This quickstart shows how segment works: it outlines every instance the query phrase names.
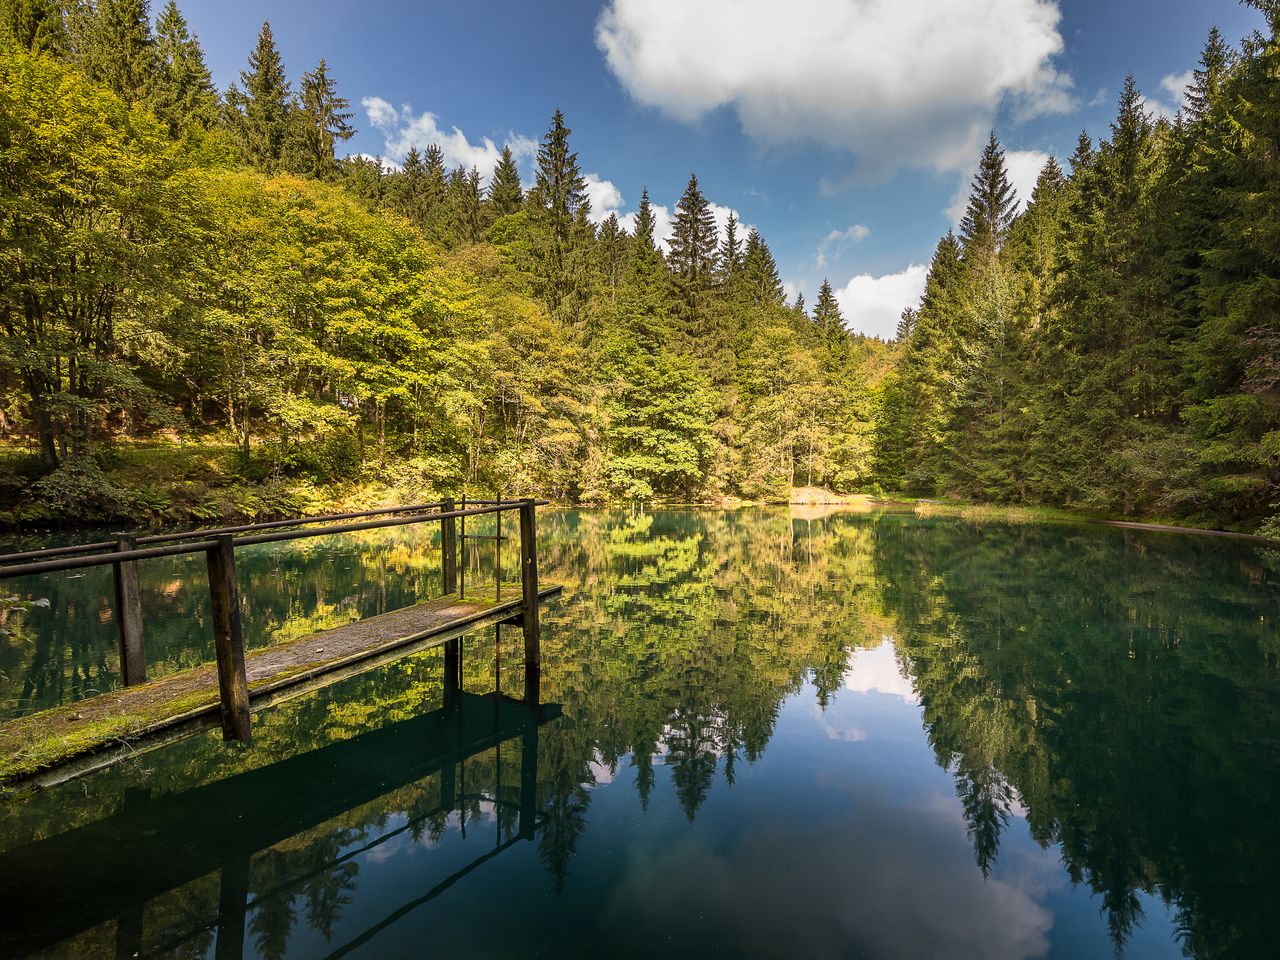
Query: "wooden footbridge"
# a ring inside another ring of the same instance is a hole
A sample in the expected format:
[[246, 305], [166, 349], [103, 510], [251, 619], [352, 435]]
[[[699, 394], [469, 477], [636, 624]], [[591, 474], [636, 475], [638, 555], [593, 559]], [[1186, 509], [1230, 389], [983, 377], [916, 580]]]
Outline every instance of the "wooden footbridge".
[[[75, 746], [57, 751], [56, 762], [79, 759], [82, 768], [111, 759], [102, 752], [111, 742], [185, 731], [217, 721], [226, 740], [251, 740], [250, 712], [430, 645], [453, 642], [464, 633], [494, 622], [519, 625], [523, 633], [526, 682], [536, 686], [541, 664], [539, 605], [561, 589], [539, 586], [535, 509], [547, 502], [530, 499], [469, 501], [462, 499], [392, 508], [146, 536], [120, 534], [108, 541], [0, 555], [0, 580], [105, 565], [112, 567], [122, 689], [20, 718], [0, 726], [0, 754], [7, 757], [6, 780], [30, 776], [51, 762], [34, 753], [25, 765], [22, 752], [41, 740], [75, 732]], [[440, 523], [441, 593], [439, 598], [245, 655], [241, 620], [242, 599], [237, 586], [235, 551], [246, 546], [425, 523]], [[137, 564], [154, 558], [201, 553], [206, 554], [215, 662], [147, 682], [144, 621]], [[496, 565], [493, 597], [468, 595], [460, 555], [469, 540], [495, 539], [501, 544], [503, 516], [516, 513], [520, 553], [520, 594], [503, 599], [501, 561]], [[488, 537], [466, 536], [466, 519], [494, 515], [497, 533]], [[79, 731], [102, 729], [100, 739]]]

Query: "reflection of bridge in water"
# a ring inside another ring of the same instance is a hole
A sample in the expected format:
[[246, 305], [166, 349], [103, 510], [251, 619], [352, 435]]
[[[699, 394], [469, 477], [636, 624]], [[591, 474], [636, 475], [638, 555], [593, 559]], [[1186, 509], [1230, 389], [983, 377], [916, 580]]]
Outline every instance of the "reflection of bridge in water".
[[[0, 927], [0, 953], [15, 957], [47, 949], [79, 933], [115, 919], [117, 957], [142, 957], [169, 953], [216, 926], [216, 958], [241, 958], [248, 911], [401, 835], [469, 803], [484, 802], [518, 815], [518, 829], [503, 841], [500, 818], [494, 846], [332, 951], [331, 958], [345, 955], [519, 841], [533, 838], [540, 821], [536, 802], [539, 726], [560, 716], [560, 705], [538, 703], [536, 674], [527, 679], [524, 700], [494, 692], [480, 696], [462, 691], [458, 641], [446, 646], [445, 705], [439, 709], [292, 758], [181, 793], [152, 798], [141, 792], [127, 794], [122, 809], [106, 819], [0, 854], [0, 893], [7, 917]], [[254, 855], [296, 838], [338, 816], [433, 776], [439, 776], [439, 804], [360, 846], [250, 898], [250, 863]], [[176, 933], [168, 942], [143, 950], [143, 911], [149, 902], [216, 871], [220, 877], [216, 920]], [[494, 794], [464, 791], [459, 774], [466, 760], [491, 750], [495, 752]], [[517, 737], [521, 740], [518, 802], [503, 799], [500, 746]]]

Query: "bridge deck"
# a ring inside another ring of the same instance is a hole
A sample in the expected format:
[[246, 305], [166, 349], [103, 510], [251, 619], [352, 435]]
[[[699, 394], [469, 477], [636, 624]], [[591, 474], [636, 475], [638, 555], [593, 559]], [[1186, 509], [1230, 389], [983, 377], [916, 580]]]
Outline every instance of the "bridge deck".
[[[36, 783], [65, 779], [110, 762], [140, 738], [157, 744], [217, 723], [219, 708], [217, 665], [210, 663], [144, 683], [22, 717], [0, 725], [0, 784], [20, 779]], [[245, 660], [252, 707], [257, 709], [309, 691], [421, 649], [444, 642], [473, 629], [512, 618], [523, 607], [519, 596], [500, 602], [450, 596], [357, 621], [301, 639], [246, 653]], [[555, 586], [539, 590], [539, 602], [558, 594], [562, 588]], [[39, 774], [56, 763], [52, 777]]]

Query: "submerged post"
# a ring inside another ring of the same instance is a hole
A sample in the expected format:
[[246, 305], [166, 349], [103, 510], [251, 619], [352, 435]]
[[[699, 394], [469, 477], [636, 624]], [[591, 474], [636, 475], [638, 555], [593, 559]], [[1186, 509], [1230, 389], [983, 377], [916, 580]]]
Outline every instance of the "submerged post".
[[[447, 517], [441, 521], [442, 527], [441, 539], [443, 592], [447, 595], [458, 591], [457, 569], [457, 531], [456, 518]], [[445, 498], [442, 502], [442, 512], [449, 513], [454, 511], [456, 502], [451, 498]]]
[[224, 739], [246, 741], [251, 740], [249, 695], [247, 683], [235, 566], [233, 541], [229, 534], [216, 537], [216, 546], [208, 551], [207, 558], [220, 697], [221, 716]]
[[539, 614], [535, 500], [526, 498], [520, 503], [519, 514], [521, 560], [522, 614], [526, 671], [540, 671], [540, 629]]
[[[145, 654], [143, 640], [143, 624], [137, 561], [124, 561], [113, 564], [115, 602], [121, 678], [126, 687], [146, 682]], [[136, 536], [129, 534], [117, 534], [116, 539], [116, 551], [126, 551], [138, 548]]]

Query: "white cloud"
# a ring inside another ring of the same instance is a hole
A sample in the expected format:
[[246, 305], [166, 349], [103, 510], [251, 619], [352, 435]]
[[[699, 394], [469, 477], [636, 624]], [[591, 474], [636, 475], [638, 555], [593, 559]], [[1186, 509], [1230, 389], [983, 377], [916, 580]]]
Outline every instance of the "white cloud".
[[594, 173], [588, 173], [584, 176], [587, 197], [590, 203], [590, 220], [597, 225], [603, 222], [612, 214], [618, 214], [624, 202], [620, 191], [613, 182], [602, 178]]
[[901, 167], [958, 170], [970, 163], [1001, 105], [1024, 117], [1074, 109], [1073, 83], [1052, 64], [1063, 49], [1057, 0], [794, 0], [786, 5], [767, 0], [612, 0], [597, 19], [596, 42], [611, 70], [637, 101], [689, 122], [723, 106], [734, 108], [746, 133], [765, 145], [808, 140], [854, 152], [860, 177], [882, 177]]
[[844, 688], [862, 695], [873, 692], [896, 697], [908, 705], [917, 705], [921, 702], [911, 678], [901, 667], [898, 662], [893, 641], [886, 637], [879, 646], [869, 649], [858, 649], [850, 658], [844, 678]]
[[[430, 112], [416, 114], [408, 103], [397, 108], [381, 97], [364, 97], [361, 101], [372, 126], [384, 135], [386, 158], [395, 163], [401, 163], [411, 147], [417, 147], [421, 152], [434, 143], [443, 151], [446, 166], [450, 169], [460, 166], [466, 169], [476, 167], [484, 182], [488, 182], [501, 155], [501, 147], [486, 136], [473, 144], [457, 126], [445, 131], [439, 124], [438, 117]], [[504, 143], [511, 148], [517, 163], [528, 163], [536, 156], [537, 141], [511, 132]]]
[[[1017, 196], [1017, 211], [1023, 210], [1029, 201], [1040, 173], [1051, 155], [1037, 150], [1015, 151], [1011, 150], [1005, 152], [1005, 164], [1007, 176]], [[976, 162], [966, 173], [945, 212], [952, 223], [958, 225], [963, 218], [966, 209], [976, 166]]]
[[854, 224], [843, 230], [831, 230], [820, 243], [816, 252], [816, 265], [820, 270], [826, 266], [828, 255], [833, 253], [837, 255], [849, 244], [861, 242], [870, 234], [870, 230], [867, 226], [860, 224]]
[[924, 291], [928, 268], [922, 264], [912, 264], [901, 272], [877, 277], [865, 273], [851, 278], [845, 286], [835, 291], [846, 325], [853, 331], [888, 340], [895, 336], [898, 321], [904, 309], [917, 307]]
[[1171, 121], [1175, 120], [1179, 110], [1185, 108], [1187, 101], [1187, 90], [1194, 77], [1194, 71], [1188, 70], [1179, 74], [1168, 74], [1163, 77], [1160, 85], [1163, 92], [1171, 99], [1171, 103], [1161, 99], [1145, 96], [1141, 98], [1144, 106], [1154, 118], [1161, 118]]

